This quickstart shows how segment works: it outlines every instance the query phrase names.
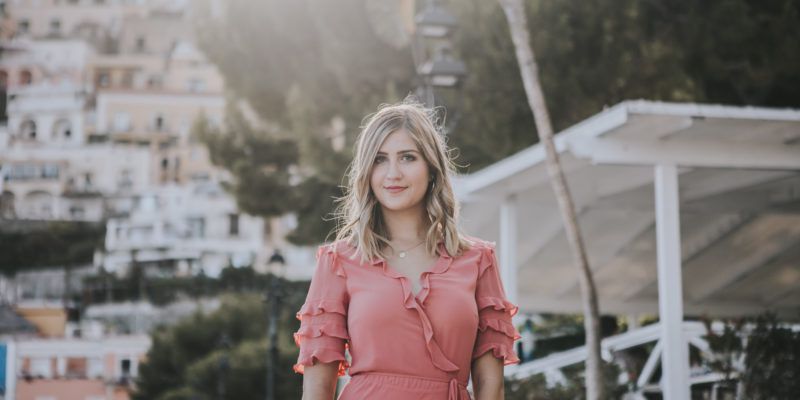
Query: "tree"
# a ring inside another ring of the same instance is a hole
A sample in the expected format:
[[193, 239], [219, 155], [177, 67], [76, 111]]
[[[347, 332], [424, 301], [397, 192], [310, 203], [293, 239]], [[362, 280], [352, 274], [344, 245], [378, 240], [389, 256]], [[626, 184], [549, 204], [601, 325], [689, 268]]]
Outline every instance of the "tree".
[[499, 0], [507, 18], [522, 78], [530, 107], [535, 118], [536, 128], [546, 152], [546, 164], [550, 179], [565, 226], [565, 230], [576, 265], [579, 270], [579, 280], [583, 303], [584, 324], [587, 351], [586, 366], [586, 399], [596, 400], [604, 398], [604, 393], [600, 339], [600, 320], [597, 293], [577, 219], [575, 208], [559, 159], [553, 137], [553, 130], [539, 78], [534, 52], [530, 45], [526, 14], [522, 0]]
[[0, 234], [0, 274], [13, 277], [21, 268], [52, 267], [50, 266], [69, 268], [74, 265], [91, 263], [96, 249], [101, 247], [105, 236], [105, 225], [96, 223], [59, 221], [26, 224], [18, 223], [19, 229], [4, 229]]
[[[162, 327], [152, 334], [153, 344], [140, 368], [132, 399], [214, 399], [219, 384], [224, 385], [224, 399], [263, 398], [265, 392], [264, 377], [266, 373], [266, 312], [261, 295], [229, 295], [223, 297], [220, 308], [208, 314], [198, 313], [170, 327]], [[299, 323], [294, 316], [294, 312], [299, 309], [303, 302], [308, 283], [295, 283], [283, 281], [282, 285], [289, 286], [279, 320], [292, 322], [279, 324], [279, 355], [277, 369], [278, 386], [276, 392], [278, 398], [300, 398], [301, 376], [291, 369], [299, 354], [290, 334], [299, 328]]]
[[746, 397], [759, 400], [766, 399], [786, 399], [796, 397], [800, 390], [800, 344], [800, 333], [780, 323], [774, 314], [767, 313], [756, 317], [755, 326], [748, 340], [746, 350], [746, 367], [742, 377], [745, 388]]

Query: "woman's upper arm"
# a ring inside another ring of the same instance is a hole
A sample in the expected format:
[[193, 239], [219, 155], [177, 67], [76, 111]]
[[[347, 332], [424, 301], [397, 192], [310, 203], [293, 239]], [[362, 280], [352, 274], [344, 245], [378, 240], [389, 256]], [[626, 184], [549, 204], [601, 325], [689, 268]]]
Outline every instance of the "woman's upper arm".
[[487, 385], [491, 385], [498, 384], [502, 387], [503, 381], [503, 374], [504, 366], [502, 360], [494, 356], [491, 352], [487, 352], [475, 359], [472, 363], [471, 369], [473, 385], [476, 389], [476, 390]]
[[338, 361], [325, 363], [323, 362], [318, 362], [313, 365], [304, 367], [303, 388], [303, 395], [302, 400], [331, 400], [335, 393], [336, 383], [338, 376]]

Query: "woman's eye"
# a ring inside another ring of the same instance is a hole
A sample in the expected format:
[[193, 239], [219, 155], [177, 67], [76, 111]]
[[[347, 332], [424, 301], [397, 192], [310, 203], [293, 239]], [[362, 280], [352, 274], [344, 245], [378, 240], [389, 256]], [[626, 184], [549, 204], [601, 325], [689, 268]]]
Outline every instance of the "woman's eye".
[[404, 161], [412, 161], [416, 160], [416, 157], [410, 154], [406, 154], [401, 157], [401, 159]]
[[378, 164], [384, 162], [386, 159], [386, 157], [382, 156], [377, 156], [374, 161], [375, 164]]

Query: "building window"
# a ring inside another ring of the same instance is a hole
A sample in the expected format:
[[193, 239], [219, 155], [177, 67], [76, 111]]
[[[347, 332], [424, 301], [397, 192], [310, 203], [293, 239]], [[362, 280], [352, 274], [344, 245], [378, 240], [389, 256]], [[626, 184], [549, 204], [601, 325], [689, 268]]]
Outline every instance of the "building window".
[[113, 124], [113, 128], [114, 132], [126, 132], [130, 130], [131, 126], [130, 115], [125, 112], [118, 112], [114, 115]]
[[206, 90], [206, 86], [204, 80], [197, 78], [193, 78], [188, 80], [187, 89], [190, 92], [195, 93], [202, 92]]
[[135, 50], [138, 52], [144, 52], [146, 48], [146, 38], [143, 36], [138, 36], [136, 39], [135, 46]]
[[119, 180], [117, 185], [119, 190], [127, 190], [133, 188], [133, 183], [132, 174], [130, 170], [125, 169], [120, 172]]
[[164, 117], [161, 115], [157, 115], [154, 120], [154, 129], [158, 132], [160, 132], [164, 130], [165, 124]]
[[33, 83], [33, 76], [31, 71], [27, 70], [22, 70], [20, 73], [20, 85], [29, 85]]
[[15, 194], [9, 191], [4, 191], [0, 197], [0, 218], [16, 218], [15, 205]]
[[18, 26], [18, 32], [21, 34], [28, 34], [30, 30], [30, 21], [26, 19], [23, 19], [19, 21]]
[[60, 169], [58, 165], [54, 164], [46, 164], [42, 166], [41, 173], [41, 177], [44, 179], [53, 179], [57, 180], [59, 176]]
[[130, 359], [122, 359], [120, 362], [120, 371], [119, 384], [123, 385], [128, 385], [132, 376], [131, 371], [132, 363]]
[[150, 88], [161, 88], [163, 85], [163, 79], [161, 76], [157, 75], [151, 75], [147, 80], [147, 86]]
[[83, 207], [77, 206], [71, 206], [69, 210], [71, 218], [77, 220], [83, 219], [85, 216], [85, 210]]
[[[102, 359], [98, 357], [94, 357], [89, 359], [88, 364], [88, 370], [87, 374], [90, 379], [102, 379], [104, 372], [105, 367]], [[106, 400], [106, 396], [102, 396], [100, 400]]]
[[4, 123], [8, 120], [7, 111], [7, 94], [6, 90], [8, 86], [8, 73], [4, 70], [0, 70], [0, 123]]
[[124, 376], [130, 376], [131, 374], [131, 368], [132, 364], [130, 359], [122, 359], [120, 363], [121, 371], [121, 375]]
[[232, 236], [238, 236], [240, 231], [239, 228], [239, 214], [233, 213], [229, 215], [229, 235]]
[[56, 121], [54, 125], [53, 133], [53, 137], [57, 139], [63, 138], [68, 139], [71, 137], [71, 125], [69, 121], [65, 119], [61, 119]]
[[126, 88], [130, 88], [133, 86], [134, 80], [134, 71], [126, 71], [123, 75], [122, 82], [122, 86]]
[[83, 357], [68, 357], [66, 360], [66, 372], [65, 377], [74, 379], [79, 378], [87, 378], [87, 359]]
[[61, 31], [61, 21], [58, 19], [54, 19], [50, 21], [50, 30], [49, 34], [53, 36], [57, 36], [60, 35]]
[[202, 217], [190, 217], [187, 219], [188, 237], [193, 238], [201, 238], [205, 237], [205, 219]]
[[11, 165], [5, 179], [10, 181], [14, 181], [36, 179], [38, 176], [39, 171], [37, 166], [33, 164], [18, 164], [14, 165]]
[[95, 82], [97, 87], [104, 88], [109, 87], [111, 83], [110, 78], [110, 73], [107, 71], [101, 71], [97, 73], [96, 78], [96, 82]]
[[37, 129], [35, 121], [31, 120], [24, 120], [20, 126], [20, 137], [24, 139], [36, 140], [37, 134]]
[[30, 371], [31, 375], [34, 377], [50, 378], [52, 375], [51, 365], [51, 361], [49, 358], [41, 357], [31, 358]]

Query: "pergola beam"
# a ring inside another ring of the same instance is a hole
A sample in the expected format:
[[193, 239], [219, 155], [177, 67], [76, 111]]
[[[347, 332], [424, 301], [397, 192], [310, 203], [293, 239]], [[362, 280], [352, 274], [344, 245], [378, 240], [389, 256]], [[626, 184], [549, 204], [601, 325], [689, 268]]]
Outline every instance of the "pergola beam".
[[603, 138], [577, 138], [571, 141], [571, 150], [576, 156], [586, 158], [597, 164], [650, 165], [668, 164], [692, 167], [800, 170], [800, 157], [796, 148], [790, 146], [765, 144], [743, 143], [728, 141], [693, 140], [689, 141], [665, 140], [657, 142], [627, 139]]
[[[744, 315], [753, 315], [763, 313], [771, 307], [779, 315], [796, 316], [796, 308], [776, 309], [775, 305], [766, 301], [760, 304], [755, 304], [750, 301], [728, 301], [716, 300], [699, 303], [695, 303], [688, 301], [684, 303], [684, 314], [696, 316], [710, 314], [720, 317], [740, 317]], [[556, 298], [546, 295], [528, 295], [519, 293], [519, 306], [521, 310], [531, 312], [554, 313], [578, 313], [582, 312], [580, 299], [569, 296], [562, 298]], [[654, 313], [658, 312], [658, 300], [649, 298], [645, 299], [638, 298], [627, 301], [603, 298], [600, 304], [602, 314]]]

